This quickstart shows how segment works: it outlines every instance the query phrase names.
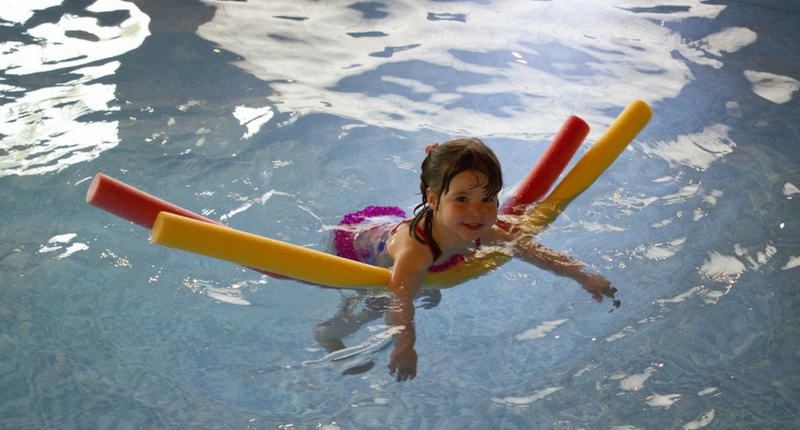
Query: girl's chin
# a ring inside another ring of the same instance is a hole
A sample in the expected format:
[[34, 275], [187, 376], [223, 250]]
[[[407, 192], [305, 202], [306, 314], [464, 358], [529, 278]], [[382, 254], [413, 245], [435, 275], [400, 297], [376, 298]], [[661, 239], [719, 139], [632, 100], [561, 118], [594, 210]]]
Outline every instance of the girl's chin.
[[483, 225], [477, 226], [472, 226], [462, 225], [462, 232], [460, 236], [465, 240], [470, 241], [474, 241], [480, 237], [487, 230]]

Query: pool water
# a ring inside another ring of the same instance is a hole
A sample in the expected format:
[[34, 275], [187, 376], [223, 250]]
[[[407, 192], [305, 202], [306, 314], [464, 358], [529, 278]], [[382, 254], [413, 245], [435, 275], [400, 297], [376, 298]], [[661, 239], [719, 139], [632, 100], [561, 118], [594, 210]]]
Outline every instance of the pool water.
[[[531, 429], [794, 428], [799, 425], [798, 305], [800, 164], [798, 117], [800, 7], [788, 1], [548, 1], [380, 2], [36, 0], [23, 3], [0, 0], [0, 112], [0, 429], [275, 428]], [[372, 320], [343, 340], [349, 349], [331, 355], [314, 340], [314, 327], [336, 315], [355, 293], [265, 277], [236, 265], [150, 244], [148, 231], [84, 203], [91, 178], [100, 171], [173, 203], [245, 231], [320, 250], [340, 217], [369, 205], [395, 205], [411, 211], [418, 200], [418, 170], [427, 145], [457, 137], [480, 136], [494, 149], [503, 164], [508, 197], [570, 114], [581, 116], [593, 127], [582, 154], [631, 100], [642, 99], [654, 109], [653, 119], [615, 163], [537, 239], [598, 269], [618, 288], [621, 307], [597, 303], [574, 282], [514, 260], [495, 272], [443, 291], [439, 303], [416, 312], [418, 377], [398, 384], [386, 369], [392, 345], [382, 318]]]

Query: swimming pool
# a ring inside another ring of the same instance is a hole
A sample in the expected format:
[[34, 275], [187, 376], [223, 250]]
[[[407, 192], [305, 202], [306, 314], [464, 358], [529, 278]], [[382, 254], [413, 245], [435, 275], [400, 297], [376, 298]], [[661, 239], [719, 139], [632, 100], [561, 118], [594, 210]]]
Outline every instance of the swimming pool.
[[[2, 50], [0, 150], [0, 429], [254, 428], [563, 429], [584, 428], [791, 428], [798, 425], [797, 276], [800, 256], [797, 216], [800, 181], [798, 134], [798, 47], [794, 41], [800, 9], [784, 2], [620, 1], [329, 2], [231, 1], [146, 2], [41, 0], [0, 4]], [[412, 210], [424, 146], [454, 137], [479, 135], [496, 151], [504, 167], [508, 193], [530, 168], [568, 115], [579, 115], [593, 127], [582, 152], [633, 98], [653, 106], [654, 119], [621, 156], [538, 240], [595, 266], [619, 289], [620, 309], [595, 302], [573, 282], [513, 261], [495, 272], [444, 291], [437, 306], [417, 312], [418, 377], [409, 383], [396, 383], [386, 369], [390, 350], [381, 319], [371, 322], [344, 340], [352, 355], [329, 355], [314, 341], [314, 326], [336, 314], [350, 293], [264, 277], [242, 267], [148, 244], [149, 233], [83, 202], [91, 177], [101, 171], [157, 196], [239, 229], [322, 250], [330, 228], [345, 214], [369, 205], [395, 205]]]

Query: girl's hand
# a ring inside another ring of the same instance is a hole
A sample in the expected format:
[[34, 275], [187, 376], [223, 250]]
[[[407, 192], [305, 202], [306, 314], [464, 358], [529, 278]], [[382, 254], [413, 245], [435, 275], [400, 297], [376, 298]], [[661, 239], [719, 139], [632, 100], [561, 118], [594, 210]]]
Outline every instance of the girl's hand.
[[[609, 281], [602, 275], [598, 274], [588, 274], [585, 278], [580, 281], [584, 289], [589, 292], [598, 303], [602, 303], [603, 299], [603, 296], [614, 299], [617, 289], [611, 286]], [[618, 300], [614, 300], [615, 307], [619, 307], [620, 303]]]
[[418, 358], [416, 351], [411, 347], [397, 347], [393, 352], [388, 366], [391, 375], [396, 375], [397, 381], [400, 382], [415, 378]]

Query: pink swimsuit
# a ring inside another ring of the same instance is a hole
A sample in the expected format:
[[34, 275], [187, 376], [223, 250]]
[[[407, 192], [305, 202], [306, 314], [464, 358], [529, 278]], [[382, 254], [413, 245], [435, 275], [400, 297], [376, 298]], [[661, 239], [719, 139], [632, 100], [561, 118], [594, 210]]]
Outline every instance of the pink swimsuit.
[[[467, 258], [460, 254], [455, 254], [446, 261], [438, 265], [433, 265], [429, 267], [428, 272], [441, 272], [449, 269], [456, 266], [456, 265]], [[424, 230], [417, 225], [416, 230], [419, 236], [423, 238], [428, 246], [431, 252], [431, 254], [435, 256], [435, 252], [432, 245], [426, 238]], [[480, 249], [480, 238], [478, 238], [475, 243], [476, 247]]]
[[[342, 220], [334, 231], [333, 237], [336, 254], [342, 257], [372, 265], [389, 268], [393, 265], [393, 260], [385, 248], [386, 243], [401, 222], [405, 222], [406, 214], [402, 209], [395, 207], [386, 207], [370, 206], [362, 210], [348, 215]], [[455, 254], [443, 263], [429, 267], [428, 272], [441, 272], [449, 269], [466, 259], [462, 254]], [[417, 227], [417, 234], [424, 239], [431, 252], [435, 255], [432, 247], [421, 228]], [[474, 243], [480, 248], [480, 238]]]

